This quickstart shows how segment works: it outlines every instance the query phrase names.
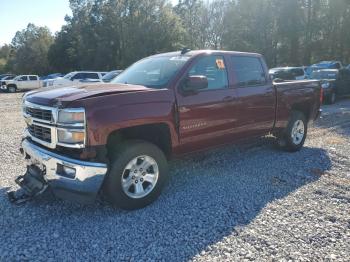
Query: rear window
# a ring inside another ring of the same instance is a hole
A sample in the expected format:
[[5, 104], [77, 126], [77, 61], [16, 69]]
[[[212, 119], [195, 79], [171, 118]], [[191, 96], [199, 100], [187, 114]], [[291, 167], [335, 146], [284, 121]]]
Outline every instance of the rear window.
[[238, 87], [242, 87], [257, 86], [266, 84], [266, 80], [265, 73], [263, 67], [259, 58], [255, 57], [233, 56], [231, 58], [233, 68], [233, 72], [235, 76], [235, 81], [234, 85]]
[[297, 77], [302, 76], [304, 76], [304, 70], [300, 68], [295, 68], [297, 69], [291, 69], [291, 73], [295, 76]]

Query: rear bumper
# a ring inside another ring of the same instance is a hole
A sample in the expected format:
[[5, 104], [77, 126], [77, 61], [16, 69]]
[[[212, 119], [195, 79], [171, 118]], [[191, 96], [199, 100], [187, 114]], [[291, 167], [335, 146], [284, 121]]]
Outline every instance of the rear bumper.
[[[21, 151], [25, 158], [28, 165], [36, 165], [43, 169], [44, 169], [44, 178], [52, 189], [55, 195], [61, 198], [86, 203], [94, 201], [100, 189], [107, 171], [107, 165], [103, 163], [95, 163], [78, 160], [59, 155], [36, 145], [26, 139], [22, 141], [21, 147]], [[75, 170], [75, 175], [67, 176], [61, 171], [63, 166]]]

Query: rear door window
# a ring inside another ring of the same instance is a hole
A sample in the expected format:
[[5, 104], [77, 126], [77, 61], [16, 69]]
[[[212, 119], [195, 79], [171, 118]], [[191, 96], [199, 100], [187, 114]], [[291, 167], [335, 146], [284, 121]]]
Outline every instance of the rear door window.
[[34, 81], [38, 80], [37, 77], [38, 76], [29, 76], [29, 80]]
[[295, 68], [297, 69], [291, 69], [292, 74], [296, 77], [304, 76], [304, 70], [300, 68]]
[[99, 77], [97, 73], [84, 73], [84, 78], [82, 79], [99, 79]]
[[233, 69], [233, 73], [235, 77], [234, 85], [237, 87], [245, 87], [265, 85], [266, 83], [266, 78], [264, 70], [260, 60], [258, 57], [233, 56], [231, 56], [231, 60]]

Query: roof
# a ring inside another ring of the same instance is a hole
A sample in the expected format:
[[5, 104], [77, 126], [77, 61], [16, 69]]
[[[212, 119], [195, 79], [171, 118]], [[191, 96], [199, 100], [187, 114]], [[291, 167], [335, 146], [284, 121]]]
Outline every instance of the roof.
[[181, 51], [170, 52], [153, 55], [152, 57], [171, 56], [182, 56], [180, 55], [187, 56], [195, 56], [203, 54], [224, 54], [241, 55], [248, 56], [261, 57], [261, 55], [257, 53], [240, 52], [236, 51], [232, 51], [216, 50], [192, 50], [185, 53], [186, 54], [181, 54]]

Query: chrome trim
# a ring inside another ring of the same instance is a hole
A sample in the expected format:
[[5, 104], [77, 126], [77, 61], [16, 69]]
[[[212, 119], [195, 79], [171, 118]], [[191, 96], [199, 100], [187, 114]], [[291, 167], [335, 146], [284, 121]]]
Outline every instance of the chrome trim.
[[[57, 145], [69, 148], [84, 148], [86, 144], [87, 139], [86, 126], [86, 114], [84, 108], [79, 108], [59, 109], [55, 107], [50, 107], [31, 103], [25, 100], [22, 105], [22, 111], [25, 121], [29, 125], [35, 125], [45, 127], [51, 129], [51, 143], [44, 141], [33, 136], [29, 133], [28, 129], [25, 130], [24, 135], [26, 137], [30, 137], [34, 141], [54, 150]], [[63, 130], [69, 130], [71, 129], [76, 131], [79, 130], [84, 132], [84, 143], [74, 144], [69, 144], [63, 143], [58, 141], [58, 129]], [[84, 112], [84, 123], [71, 123], [73, 124], [65, 123], [59, 123], [58, 118], [59, 112], [64, 110], [70, 112]], [[25, 112], [27, 107], [37, 109], [51, 111], [52, 117], [52, 121], [45, 120], [33, 117]]]
[[[78, 160], [67, 157], [51, 152], [31, 143], [26, 139], [21, 142], [23, 155], [26, 160], [28, 165], [37, 165], [40, 167], [45, 167], [44, 179], [54, 188], [62, 188], [70, 191], [74, 191], [82, 193], [87, 192], [85, 193], [97, 194], [102, 184], [104, 177], [107, 172], [107, 165], [103, 163], [90, 162]], [[74, 178], [68, 178], [57, 173], [57, 164], [70, 167], [75, 169], [76, 173]]]

